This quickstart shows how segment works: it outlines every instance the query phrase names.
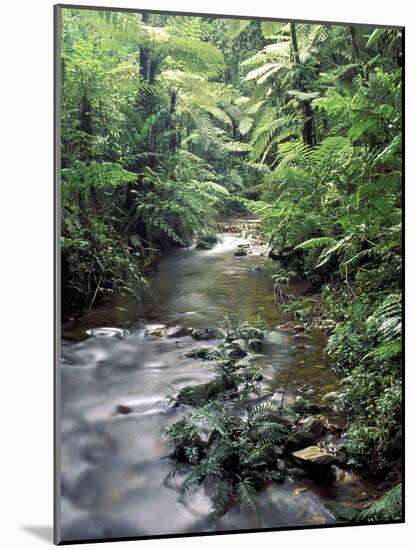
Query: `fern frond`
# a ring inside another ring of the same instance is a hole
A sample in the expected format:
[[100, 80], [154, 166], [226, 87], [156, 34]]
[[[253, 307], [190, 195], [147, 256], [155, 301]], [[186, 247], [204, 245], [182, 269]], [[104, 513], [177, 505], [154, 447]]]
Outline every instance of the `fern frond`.
[[252, 478], [247, 477], [240, 480], [236, 485], [236, 490], [237, 496], [240, 506], [242, 510], [253, 510], [256, 514], [258, 513], [255, 501], [256, 490], [255, 489]]
[[229, 40], [234, 40], [248, 27], [251, 22], [251, 20], [236, 19], [229, 19], [228, 22], [227, 32], [227, 36]]
[[379, 521], [388, 521], [401, 519], [402, 515], [402, 484], [400, 484], [385, 493], [381, 498], [362, 511], [358, 516], [358, 520]]
[[313, 238], [303, 242], [293, 248], [296, 249], [308, 250], [312, 249], [325, 247], [334, 245], [337, 241], [330, 237], [320, 237], [316, 238]]
[[380, 333], [384, 340], [388, 341], [401, 336], [402, 330], [402, 298], [400, 294], [390, 294], [376, 310], [371, 317], [367, 320], [368, 325], [373, 328], [374, 328]]

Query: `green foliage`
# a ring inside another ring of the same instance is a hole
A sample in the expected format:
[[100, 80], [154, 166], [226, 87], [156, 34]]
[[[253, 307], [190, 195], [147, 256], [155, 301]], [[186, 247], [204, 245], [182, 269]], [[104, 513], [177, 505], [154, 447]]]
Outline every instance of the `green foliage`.
[[[246, 323], [238, 324], [227, 317], [222, 328], [224, 335], [222, 343], [210, 349], [206, 357], [213, 362], [214, 379], [206, 384], [184, 388], [178, 393], [178, 401], [195, 406], [196, 410], [167, 429], [166, 434], [174, 450], [173, 455], [177, 462], [177, 471], [186, 472], [187, 476], [182, 485], [182, 490], [187, 491], [203, 484], [212, 501], [214, 514], [220, 515], [235, 499], [241, 508], [256, 512], [255, 497], [257, 491], [270, 481], [283, 481], [284, 473], [279, 469], [274, 445], [286, 439], [291, 432], [286, 426], [287, 417], [290, 413], [275, 403], [264, 402], [251, 406], [253, 396], [260, 393], [260, 381], [262, 377], [256, 362], [262, 357], [252, 352], [261, 346], [264, 333], [262, 324], [259, 320], [253, 324]], [[239, 414], [241, 405], [248, 407], [244, 414]]]
[[351, 465], [377, 475], [383, 472], [390, 462], [399, 456], [401, 445], [402, 388], [401, 383], [401, 313], [400, 296], [396, 294], [389, 294], [378, 304], [372, 304], [374, 295], [365, 297], [365, 302], [356, 301], [350, 306], [346, 306], [336, 314], [343, 320], [337, 324], [336, 330], [329, 340], [328, 353], [335, 360], [337, 368], [346, 376], [343, 380], [342, 404], [351, 419], [346, 436], [346, 447]]
[[188, 417], [176, 423], [166, 430], [166, 435], [174, 447], [174, 455], [179, 464], [178, 470], [189, 473], [182, 485], [182, 491], [188, 491], [203, 483], [207, 493], [211, 497], [214, 513], [218, 515], [224, 512], [234, 498], [242, 509], [247, 509], [256, 512], [255, 497], [257, 491], [269, 481], [283, 481], [284, 475], [277, 467], [277, 457], [272, 446], [282, 441], [287, 434], [287, 429], [281, 421], [284, 413], [278, 406], [270, 403], [255, 406], [249, 410], [246, 419], [230, 413], [228, 409], [217, 403], [213, 402], [199, 409]]
[[386, 492], [380, 499], [373, 503], [367, 508], [366, 508], [358, 515], [358, 521], [394, 521], [402, 519], [403, 506], [402, 501], [402, 484], [398, 484], [398, 485]]
[[[262, 218], [262, 233], [281, 264], [274, 278], [277, 284], [296, 275], [311, 282], [314, 290], [323, 289], [325, 311], [338, 323], [326, 349], [342, 378], [342, 405], [348, 413], [346, 448], [352, 466], [380, 475], [399, 454], [401, 442], [401, 294], [402, 122], [401, 117], [402, 44], [400, 30], [180, 16], [124, 13], [64, 8], [62, 26], [62, 152], [62, 309], [65, 317], [82, 307], [92, 307], [102, 295], [129, 293], [139, 299], [149, 290], [145, 277], [163, 252], [174, 246], [189, 246], [196, 237], [207, 246], [219, 215], [245, 208]], [[254, 508], [253, 494], [267, 480], [279, 476], [257, 457], [276, 436], [271, 413], [257, 409], [243, 420], [226, 412], [226, 425], [208, 423], [216, 411], [204, 407], [202, 417], [183, 420], [171, 433], [183, 462], [194, 467], [186, 484], [190, 487], [202, 482], [210, 489], [215, 508], [221, 511], [235, 497], [243, 507]], [[215, 403], [246, 403], [260, 391], [259, 354], [263, 332], [260, 326], [228, 324], [223, 342], [210, 352]], [[299, 316], [310, 317], [310, 308], [293, 305]], [[192, 396], [194, 406], [200, 401], [201, 387]], [[212, 432], [207, 442], [200, 422]], [[254, 431], [252, 414], [262, 418]]]
[[336, 242], [333, 238], [329, 237], [320, 237], [318, 238], [310, 239], [302, 243], [301, 243], [294, 248], [299, 249], [301, 249], [306, 250], [316, 248], [320, 248], [334, 245]]
[[162, 22], [154, 15], [145, 19], [138, 15], [65, 8], [63, 12], [62, 71], [62, 228], [63, 314], [93, 303], [103, 295], [110, 293], [129, 293], [139, 298], [147, 289], [145, 275], [163, 250], [171, 246], [188, 246], [196, 234], [203, 235], [211, 232], [219, 212], [225, 209], [230, 199], [227, 188], [219, 184], [215, 169], [206, 163], [206, 155], [222, 160], [247, 149], [223, 129], [239, 122], [240, 114], [227, 112], [237, 96], [232, 86], [214, 81], [224, 70], [224, 54], [210, 39], [214, 27], [202, 18], [168, 17]]
[[263, 356], [257, 353], [261, 348], [264, 335], [263, 323], [259, 320], [254, 325], [246, 322], [239, 324], [227, 317], [222, 324], [224, 336], [223, 341], [216, 346], [210, 348], [206, 358], [210, 360], [209, 367], [214, 371], [214, 382], [193, 387], [187, 387], [181, 390], [178, 395], [178, 402], [196, 405], [202, 405], [214, 399], [218, 401], [226, 401], [233, 400], [241, 404], [249, 402], [253, 395], [260, 395], [262, 376], [259, 365]]

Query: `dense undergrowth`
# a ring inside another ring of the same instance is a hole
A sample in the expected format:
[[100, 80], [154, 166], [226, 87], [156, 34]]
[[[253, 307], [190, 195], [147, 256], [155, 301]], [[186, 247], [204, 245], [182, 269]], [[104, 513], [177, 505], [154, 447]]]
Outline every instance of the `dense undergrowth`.
[[260, 360], [262, 356], [257, 353], [261, 348], [264, 335], [264, 327], [260, 321], [254, 324], [232, 324], [228, 319], [223, 326], [223, 340], [206, 354], [214, 374], [213, 380], [205, 385], [185, 387], [177, 394], [177, 402], [194, 406], [193, 412], [177, 422], [165, 431], [174, 449], [173, 455], [177, 462], [176, 472], [186, 472], [187, 476], [182, 484], [182, 490], [187, 491], [203, 484], [212, 501], [214, 515], [221, 515], [232, 502], [237, 502], [242, 509], [250, 509], [256, 512], [255, 495], [269, 481], [284, 481], [285, 473], [284, 468], [278, 468], [278, 457], [273, 446], [286, 440], [290, 434], [286, 419], [292, 413], [278, 404], [269, 402], [255, 403], [262, 395]]
[[[334, 327], [327, 350], [343, 380], [340, 401], [348, 416], [346, 444], [350, 465], [374, 476], [388, 476], [401, 454], [401, 361], [402, 195], [401, 122], [402, 38], [399, 29], [234, 20], [70, 9], [65, 9], [62, 27], [62, 310], [64, 318], [112, 293], [129, 293], [139, 299], [149, 290], [146, 276], [163, 252], [173, 246], [188, 246], [196, 236], [207, 245], [220, 214], [247, 208], [261, 217], [263, 237], [270, 243], [270, 257], [280, 262], [279, 285], [287, 274], [310, 281], [313, 292], [321, 293], [320, 312]], [[225, 402], [254, 393], [261, 379], [250, 358], [255, 346], [242, 337], [240, 345], [227, 342], [215, 350], [216, 378], [212, 396]], [[241, 495], [257, 483], [251, 473], [239, 464], [235, 470], [242, 481], [226, 479], [223, 495]], [[248, 434], [245, 419], [222, 428], [233, 445]], [[193, 458], [202, 468], [208, 467], [206, 450]], [[302, 318], [313, 315], [313, 303], [302, 306]]]

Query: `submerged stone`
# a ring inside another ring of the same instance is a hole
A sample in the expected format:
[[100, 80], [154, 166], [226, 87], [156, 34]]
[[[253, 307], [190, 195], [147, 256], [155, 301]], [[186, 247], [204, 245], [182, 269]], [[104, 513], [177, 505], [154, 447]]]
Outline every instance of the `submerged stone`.
[[126, 405], [118, 405], [117, 408], [117, 412], [120, 414], [125, 415], [129, 414], [133, 412], [133, 409], [130, 407]]
[[356, 517], [358, 513], [355, 509], [350, 506], [343, 503], [334, 502], [330, 502], [325, 504], [325, 508], [338, 520], [352, 522]]

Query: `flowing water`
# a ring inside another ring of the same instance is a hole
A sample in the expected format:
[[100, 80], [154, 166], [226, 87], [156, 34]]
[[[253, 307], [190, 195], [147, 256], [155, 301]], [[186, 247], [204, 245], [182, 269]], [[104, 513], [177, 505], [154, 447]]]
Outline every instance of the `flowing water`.
[[153, 296], [139, 308], [130, 301], [113, 299], [88, 312], [63, 327], [61, 374], [62, 396], [61, 410], [62, 540], [140, 536], [324, 524], [336, 521], [324, 507], [326, 501], [354, 502], [363, 489], [358, 479], [340, 470], [336, 481], [321, 486], [310, 481], [299, 483], [287, 478], [283, 485], [269, 485], [258, 497], [259, 516], [232, 508], [218, 520], [209, 519], [211, 504], [202, 488], [183, 496], [178, 489], [183, 478], [168, 476], [174, 465], [168, 455], [170, 450], [161, 433], [163, 429], [178, 420], [189, 408], [172, 406], [166, 396], [175, 393], [184, 386], [205, 382], [213, 376], [208, 363], [184, 357], [186, 352], [207, 342], [197, 342], [190, 336], [176, 339], [162, 338], [150, 333], [161, 326], [182, 325], [196, 327], [215, 327], [228, 315], [244, 320], [254, 320], [259, 315], [265, 320], [268, 330], [263, 352], [266, 356], [264, 371], [265, 383], [272, 392], [280, 390], [291, 375], [287, 391], [287, 400], [307, 392], [317, 404], [326, 393], [337, 389], [338, 381], [323, 355], [324, 338], [315, 334], [300, 342], [293, 333], [276, 328], [283, 322], [281, 311], [273, 306], [273, 284], [270, 276], [275, 270], [275, 263], [269, 261], [262, 247], [251, 246], [246, 257], [235, 257], [233, 253], [238, 244], [249, 242], [232, 234], [221, 234], [219, 243], [211, 250], [179, 249], [162, 259], [152, 280]]

